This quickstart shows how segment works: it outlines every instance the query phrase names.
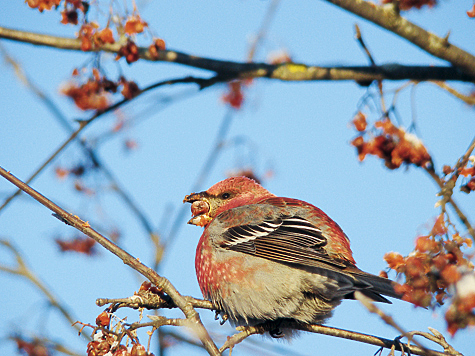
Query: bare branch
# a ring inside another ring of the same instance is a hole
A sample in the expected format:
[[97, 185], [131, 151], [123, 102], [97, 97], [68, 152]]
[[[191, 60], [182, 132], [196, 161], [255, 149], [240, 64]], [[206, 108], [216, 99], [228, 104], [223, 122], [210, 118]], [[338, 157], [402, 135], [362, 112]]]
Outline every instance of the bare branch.
[[443, 89], [457, 98], [463, 101], [467, 104], [471, 106], [475, 106], [475, 96], [471, 95], [466, 95], [461, 93], [457, 91], [453, 88], [448, 85], [445, 82], [435, 81], [433, 83]]
[[[98, 298], [95, 304], [101, 307], [108, 304], [112, 304], [115, 306], [111, 309], [117, 309], [122, 307], [155, 309], [166, 308], [176, 308], [175, 304], [165, 296], [160, 296], [153, 293], [140, 291], [133, 296], [125, 298]], [[211, 310], [216, 310], [216, 307], [208, 300], [197, 299], [187, 296], [183, 296], [187, 299], [187, 303], [191, 304], [195, 308], [199, 308]]]
[[[18, 275], [23, 277], [27, 279], [45, 295], [51, 305], [59, 311], [69, 324], [74, 325], [75, 320], [68, 310], [66, 306], [58, 300], [48, 288], [31, 270], [27, 265], [22, 255], [9, 241], [5, 240], [0, 240], [0, 245], [2, 245], [9, 250], [15, 257], [17, 265], [16, 267], [9, 267], [0, 264], [0, 270], [5, 272]], [[76, 330], [81, 329], [75, 325]]]
[[90, 227], [88, 223], [73, 215], [67, 212], [41, 194], [24, 183], [0, 166], [0, 175], [55, 213], [70, 225], [92, 238], [118, 257], [127, 265], [140, 273], [165, 292], [172, 299], [175, 304], [184, 314], [189, 322], [193, 327], [192, 329], [197, 335], [210, 355], [220, 355], [219, 351], [201, 322], [199, 315], [194, 309], [191, 303], [177, 291], [168, 279], [159, 275], [153, 270], [143, 264], [137, 259], [119, 247]]
[[[300, 329], [306, 331], [342, 338], [352, 340], [377, 346], [384, 348], [392, 349], [393, 348], [398, 351], [402, 351], [402, 343], [396, 340], [392, 340], [361, 333], [320, 325], [302, 325]], [[420, 355], [435, 355], [433, 356], [461, 355], [458, 353], [453, 354], [432, 350], [426, 350], [431, 353], [425, 353], [424, 349], [412, 344], [408, 346], [407, 343], [404, 347], [406, 351], [409, 350], [411, 354]]]
[[252, 335], [259, 334], [263, 334], [266, 332], [266, 328], [262, 326], [259, 325], [255, 326], [240, 327], [236, 328], [239, 332], [230, 337], [228, 337], [226, 341], [223, 345], [219, 350], [221, 353], [228, 349], [232, 350], [233, 347], [244, 340], [248, 337]]
[[[425, 349], [413, 344], [404, 345], [398, 340], [392, 340], [347, 330], [321, 325], [312, 324], [314, 325], [294, 323], [296, 324], [289, 324], [289, 326], [299, 330], [321, 334], [355, 341], [378, 346], [382, 348], [393, 349], [401, 352], [404, 347], [404, 351], [408, 351], [412, 354], [426, 356], [445, 356], [449, 355], [454, 356], [460, 356], [461, 354], [450, 348], [444, 346], [445, 352]], [[262, 325], [243, 327], [236, 328], [239, 332], [230, 337], [220, 349], [221, 352], [232, 347], [241, 342], [249, 336], [256, 334], [261, 334], [265, 333], [267, 329]], [[418, 332], [414, 332], [415, 336]]]
[[455, 166], [454, 171], [453, 180], [452, 178], [444, 180], [440, 178], [438, 174], [435, 171], [433, 167], [424, 167], [424, 169], [431, 177], [441, 190], [438, 195], [442, 197], [440, 203], [444, 211], [446, 203], [450, 204], [455, 211], [459, 218], [462, 223], [464, 224], [472, 238], [475, 242], [475, 230], [465, 214], [462, 211], [456, 202], [454, 201], [452, 196], [456, 181], [460, 173], [459, 168], [465, 165], [469, 157], [475, 148], [475, 137], [470, 144], [467, 150], [464, 154], [458, 161]]
[[[387, 324], [391, 326], [399, 332], [403, 336], [408, 338], [409, 342], [411, 341], [411, 336], [401, 327], [397, 324], [391, 316], [386, 314], [374, 304], [370, 298], [366, 297], [363, 293], [357, 291], [354, 293], [355, 299], [356, 299], [367, 308], [369, 312], [376, 314]], [[418, 342], [414, 341], [418, 347], [422, 349], [424, 353], [423, 354], [431, 355], [431, 352], [424, 347]]]
[[466, 73], [472, 76], [475, 76], [475, 56], [449, 43], [448, 38], [442, 38], [412, 23], [399, 15], [393, 6], [380, 6], [372, 2], [361, 0], [324, 0], [342, 8], [402, 37], [425, 51], [458, 67]]
[[[346, 66], [324, 67], [301, 64], [287, 63], [273, 65], [262, 63], [245, 63], [212, 59], [190, 55], [176, 51], [166, 50], [159, 51], [157, 57], [152, 56], [147, 48], [142, 47], [138, 49], [140, 58], [153, 61], [166, 61], [215, 72], [220, 77], [229, 79], [267, 78], [288, 81], [339, 81], [348, 80], [360, 82], [370, 82], [374, 80], [406, 80], [425, 81], [432, 80], [439, 81], [452, 80], [466, 82], [475, 82], [475, 70], [464, 73], [456, 68], [444, 66], [409, 66], [398, 64], [386, 64], [371, 67], [363, 66]], [[32, 33], [0, 27], [0, 38], [67, 50], [81, 50], [81, 41], [76, 39]], [[122, 46], [118, 43], [93, 48], [94, 52], [103, 51], [117, 54]]]
[[[426, 337], [428, 339], [435, 342], [444, 347], [444, 351], [443, 353], [425, 348], [418, 341], [413, 338], [414, 335], [423, 335], [423, 332], [407, 332], [398, 325], [391, 316], [386, 314], [374, 304], [372, 300], [357, 290], [355, 293], [355, 298], [365, 306], [369, 312], [377, 314], [384, 322], [394, 328], [404, 337], [408, 338], [408, 344], [403, 346], [412, 354], [425, 355], [430, 356], [445, 355], [462, 356], [462, 354], [457, 351], [445, 342], [445, 338], [441, 337], [446, 344], [441, 343], [439, 337], [438, 339]], [[398, 340], [401, 338], [397, 338], [390, 347], [401, 351], [401, 344]], [[415, 345], [410, 344], [411, 340]]]

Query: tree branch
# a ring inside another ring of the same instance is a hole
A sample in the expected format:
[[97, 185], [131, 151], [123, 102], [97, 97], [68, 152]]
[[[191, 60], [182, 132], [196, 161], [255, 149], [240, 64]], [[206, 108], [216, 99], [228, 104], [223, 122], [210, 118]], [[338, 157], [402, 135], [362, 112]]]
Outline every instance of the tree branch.
[[449, 203], [452, 207], [456, 213], [460, 220], [465, 226], [467, 228], [467, 232], [471, 235], [473, 241], [475, 241], [475, 230], [466, 215], [460, 208], [457, 203], [453, 199], [453, 190], [455, 187], [456, 182], [460, 173], [459, 168], [463, 167], [466, 163], [469, 157], [475, 148], [475, 137], [470, 144], [467, 150], [463, 156], [459, 159], [454, 168], [454, 173], [452, 177], [445, 180], [439, 177], [439, 176], [435, 171], [433, 167], [424, 167], [424, 169], [441, 189], [438, 195], [442, 197], [441, 202], [442, 208], [445, 209], [445, 204]]
[[[415, 345], [409, 345], [400, 346], [403, 344], [396, 340], [392, 340], [361, 333], [320, 325], [304, 325], [299, 329], [307, 331], [341, 338], [348, 339], [390, 349], [394, 348], [396, 350], [401, 352], [403, 347], [406, 351], [410, 351], [410, 354], [420, 355], [443, 356], [451, 355], [453, 354], [431, 350], [426, 350], [426, 352], [421, 348]], [[452, 355], [460, 355], [458, 352]]]
[[[447, 348], [447, 352], [440, 352], [438, 351], [425, 349], [413, 344], [408, 345], [406, 344], [403, 345], [398, 339], [392, 340], [370, 335], [342, 329], [321, 325], [312, 324], [312, 325], [296, 323], [292, 325], [288, 325], [299, 330], [321, 334], [355, 341], [390, 349], [393, 349], [397, 351], [405, 351], [411, 354], [427, 356], [448, 356], [446, 355], [460, 356], [461, 354], [454, 350]], [[242, 327], [237, 328], [239, 332], [230, 337], [220, 349], [221, 352], [232, 347], [241, 342], [248, 337], [255, 334], [264, 334], [267, 329], [262, 324], [254, 326]]]
[[127, 265], [137, 271], [148, 279], [171, 298], [177, 307], [183, 312], [192, 328], [199, 338], [210, 355], [220, 355], [219, 351], [202, 323], [198, 314], [194, 309], [191, 303], [176, 290], [169, 280], [159, 275], [153, 270], [143, 264], [137, 259], [91, 228], [89, 224], [78, 217], [67, 212], [8, 172], [0, 166], [0, 175], [55, 213], [58, 218], [67, 224], [72, 226], [95, 240], [108, 250], [118, 257]]
[[[159, 51], [158, 56], [153, 57], [147, 48], [139, 47], [139, 58], [152, 61], [166, 61], [215, 72], [221, 77], [230, 79], [267, 78], [288, 81], [341, 81], [345, 80], [356, 81], [360, 83], [366, 83], [376, 80], [405, 80], [426, 81], [430, 80], [441, 81], [451, 80], [466, 82], [475, 82], [475, 63], [472, 71], [465, 70], [465, 74], [456, 68], [444, 66], [410, 66], [398, 64], [385, 64], [377, 66], [341, 66], [329, 67], [311, 66], [303, 64], [287, 63], [272, 65], [264, 63], [247, 63], [219, 60], [195, 56], [175, 51], [167, 50]], [[0, 27], [0, 38], [66, 50], [81, 50], [81, 41], [77, 39], [39, 34]], [[114, 43], [92, 48], [94, 52], [104, 51], [118, 54], [121, 47], [121, 43]]]
[[446, 82], [434, 81], [433, 84], [434, 84], [445, 90], [449, 93], [453, 95], [455, 97], [463, 101], [467, 104], [471, 106], [475, 106], [475, 97], [471, 95], [466, 95], [459, 92], [445, 83]]
[[475, 77], [475, 56], [449, 43], [448, 37], [442, 38], [412, 23], [399, 15], [393, 6], [380, 6], [372, 2], [361, 0], [324, 0], [344, 9], [369, 21], [407, 40], [425, 51], [458, 67], [466, 73]]
[[[169, 308], [176, 308], [176, 305], [169, 298], [145, 291], [139, 291], [139, 292], [130, 297], [122, 298], [100, 298], [96, 299], [96, 304], [100, 307], [110, 304], [113, 304], [112, 310], [116, 310], [119, 308], [124, 307], [137, 309], [138, 308], [154, 309]], [[195, 308], [200, 308], [215, 311], [216, 307], [208, 300], [197, 299], [186, 295], [187, 303], [189, 303]]]
[[[406, 332], [396, 323], [392, 317], [386, 314], [374, 304], [370, 298], [365, 296], [364, 294], [359, 291], [355, 291], [354, 295], [356, 300], [357, 300], [367, 308], [370, 313], [377, 314], [384, 322], [398, 331], [402, 336], [407, 337], [410, 343], [412, 336]], [[424, 355], [432, 355], [432, 352], [424, 347], [418, 342], [414, 341], [417, 347], [420, 348]]]

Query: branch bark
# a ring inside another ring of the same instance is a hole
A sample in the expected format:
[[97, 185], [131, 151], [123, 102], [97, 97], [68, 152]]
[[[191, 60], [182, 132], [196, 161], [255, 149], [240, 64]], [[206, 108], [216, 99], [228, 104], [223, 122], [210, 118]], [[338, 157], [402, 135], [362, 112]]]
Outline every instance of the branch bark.
[[439, 352], [439, 351], [423, 349], [416, 345], [411, 344], [411, 345], [404, 344], [396, 340], [392, 340], [361, 333], [320, 325], [305, 325], [300, 328], [301, 330], [348, 339], [378, 346], [382, 348], [394, 349], [401, 352], [403, 347], [406, 352], [408, 351], [412, 354], [419, 355], [444, 356], [451, 355], [461, 355], [457, 352], [455, 353]]
[[[215, 72], [220, 77], [232, 79], [267, 78], [288, 81], [341, 81], [348, 80], [366, 84], [376, 80], [386, 80], [445, 81], [449, 80], [467, 82], [475, 82], [475, 57], [472, 71], [463, 72], [457, 68], [445, 66], [410, 66], [398, 64], [385, 64], [377, 66], [345, 66], [323, 67], [303, 64], [287, 63], [275, 65], [263, 63], [246, 63], [205, 58], [170, 50], [159, 51], [157, 57], [153, 57], [147, 48], [139, 47], [139, 58], [152, 61], [166, 61]], [[60, 49], [81, 51], [81, 41], [78, 39], [39, 34], [0, 27], [0, 38], [42, 46], [52, 47]], [[93, 48], [93, 52], [103, 51], [117, 54], [121, 47], [121, 43], [115, 43]], [[454, 46], [450, 45], [456, 53], [463, 51]], [[468, 68], [471, 62], [466, 60]], [[467, 58], [472, 56], [465, 52]]]
[[[293, 327], [299, 330], [326, 335], [355, 341], [377, 346], [382, 348], [393, 349], [397, 351], [404, 351], [410, 354], [426, 356], [461, 356], [461, 354], [456, 351], [451, 349], [441, 352], [429, 349], [425, 349], [413, 344], [405, 344], [399, 341], [399, 339], [392, 340], [370, 335], [342, 329], [321, 325], [312, 324], [314, 325], [295, 324]], [[237, 333], [227, 339], [226, 343], [219, 349], [222, 353], [225, 349], [230, 349], [248, 337], [255, 334], [264, 334], [267, 330], [261, 325], [254, 326], [242, 327], [239, 333]]]
[[324, 0], [346, 10], [371, 22], [407, 40], [418, 47], [434, 56], [447, 61], [456, 66], [471, 76], [475, 76], [475, 56], [450, 43], [448, 37], [442, 38], [412, 23], [399, 15], [393, 6], [380, 6], [374, 3], [363, 0]]

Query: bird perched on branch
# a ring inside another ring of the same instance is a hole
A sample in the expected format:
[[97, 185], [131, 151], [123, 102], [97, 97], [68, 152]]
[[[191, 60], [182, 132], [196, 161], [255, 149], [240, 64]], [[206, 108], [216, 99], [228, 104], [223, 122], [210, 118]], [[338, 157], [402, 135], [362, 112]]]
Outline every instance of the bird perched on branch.
[[198, 243], [195, 260], [196, 273], [203, 296], [210, 301], [235, 325], [265, 325], [272, 336], [276, 336], [291, 323], [320, 324], [330, 317], [334, 308], [340, 304], [342, 299], [354, 299], [354, 291], [359, 291], [374, 301], [390, 303], [383, 295], [397, 298], [401, 298], [394, 290], [392, 281], [365, 272], [357, 268], [353, 259], [349, 240], [340, 227], [320, 209], [304, 201], [276, 196], [251, 179], [244, 177], [232, 177], [217, 183], [206, 191], [187, 195], [183, 201], [191, 204], [192, 217], [188, 223], [204, 227], [204, 231]]

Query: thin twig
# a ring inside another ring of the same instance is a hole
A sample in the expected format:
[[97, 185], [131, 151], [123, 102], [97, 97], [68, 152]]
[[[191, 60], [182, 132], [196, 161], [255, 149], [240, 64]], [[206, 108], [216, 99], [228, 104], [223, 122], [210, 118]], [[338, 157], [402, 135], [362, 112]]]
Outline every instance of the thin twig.
[[12, 66], [14, 72], [21, 82], [37, 96], [44, 104], [53, 115], [53, 116], [57, 118], [61, 125], [72, 132], [74, 131], [67, 119], [65, 115], [62, 113], [58, 107], [48, 95], [36, 85], [32, 81], [24, 70], [16, 60], [9, 54], [0, 42], [0, 52], [2, 53], [3, 57], [8, 64]]
[[[72, 134], [70, 136], [53, 154], [49, 156], [43, 164], [39, 166], [35, 172], [26, 180], [26, 184], [30, 184], [34, 180], [38, 174], [50, 164], [72, 141], [74, 141], [78, 134], [87, 126], [88, 122], [81, 122], [78, 129]], [[21, 189], [18, 189], [15, 193], [9, 196], [0, 207], [0, 212], [16, 197], [21, 193]], [[88, 121], [91, 122], [92, 120]]]
[[[376, 64], [376, 63], [364, 40], [363, 39], [360, 28], [356, 23], [355, 26], [355, 37], [370, 61], [370, 65], [375, 68]], [[382, 80], [378, 80], [377, 83], [381, 100], [381, 107], [383, 112], [386, 112], [386, 107], [384, 97], [383, 87], [383, 83]]]
[[[475, 230], [472, 226], [466, 215], [462, 211], [452, 197], [450, 196], [448, 200], [447, 201], [452, 207], [455, 211], [460, 220], [465, 226], [467, 228], [467, 232], [471, 235], [472, 238], [475, 242]], [[445, 184], [443, 181], [433, 169], [425, 167], [424, 169], [430, 176], [439, 187], [439, 188], [443, 189]]]
[[[222, 120], [213, 145], [207, 159], [203, 165], [199, 174], [189, 192], [194, 192], [202, 188], [205, 180], [207, 178], [215, 164], [223, 147], [224, 141], [229, 131], [234, 114], [231, 108], [228, 108]], [[185, 215], [189, 208], [183, 204], [178, 211], [171, 227], [170, 231], [164, 244], [164, 248], [168, 247], [171, 242], [173, 242], [175, 237], [182, 226]]]
[[256, 326], [238, 327], [237, 329], [239, 332], [230, 337], [228, 337], [226, 341], [223, 345], [219, 350], [222, 354], [226, 349], [230, 349], [230, 350], [236, 345], [244, 340], [248, 337], [252, 335], [259, 334], [263, 334], [267, 331], [264, 327], [257, 325], [259, 326]]
[[264, 38], [276, 13], [277, 8], [281, 0], [272, 0], [270, 3], [265, 16], [261, 24], [261, 26], [255, 38], [252, 42], [252, 44], [249, 50], [248, 56], [247, 58], [249, 62], [253, 61], [256, 51], [261, 44], [261, 42]]
[[184, 314], [189, 321], [192, 328], [210, 355], [220, 355], [218, 350], [201, 321], [199, 315], [188, 300], [178, 292], [168, 279], [159, 275], [153, 270], [143, 264], [138, 260], [90, 227], [88, 223], [73, 215], [67, 212], [41, 194], [24, 183], [0, 166], [0, 175], [55, 213], [59, 217], [70, 225], [92, 238], [118, 257], [127, 265], [143, 275], [159, 288], [163, 290], [173, 301], [176, 305]]
[[461, 172], [461, 169], [467, 164], [470, 157], [475, 148], [475, 136], [464, 154], [458, 161], [454, 168], [454, 178], [458, 178]]
[[[37, 288], [43, 293], [53, 307], [57, 309], [70, 325], [74, 325], [74, 326], [79, 332], [80, 328], [74, 324], [76, 320], [70, 313], [65, 305], [58, 300], [49, 289], [33, 272], [27, 265], [22, 255], [9, 241], [5, 240], [0, 240], [0, 244], [7, 248], [15, 257], [16, 262], [17, 266], [13, 268], [4, 265], [0, 265], [0, 270], [5, 272], [18, 275], [23, 277], [27, 279]], [[90, 338], [86, 336], [87, 340]]]
[[[391, 316], [386, 314], [374, 304], [372, 300], [357, 290], [354, 294], [355, 298], [369, 310], [372, 313], [376, 314], [387, 324], [391, 326], [395, 329], [402, 335], [407, 338], [410, 343], [411, 339], [411, 336], [401, 327], [397, 324]], [[427, 349], [418, 342], [416, 340], [412, 340], [423, 352], [423, 355], [432, 355], [431, 350]]]
[[163, 331], [162, 329], [161, 336], [164, 337], [170, 337], [175, 339], [180, 342], [183, 342], [187, 344], [201, 348], [203, 348], [203, 345], [200, 343], [196, 342], [196, 341], [185, 337], [176, 332], [169, 330]]
[[[326, 326], [322, 325], [302, 325], [300, 329], [305, 331], [317, 333], [351, 340], [389, 349], [393, 348], [398, 351], [402, 351], [401, 344], [399, 341], [378, 337], [371, 335]], [[425, 353], [424, 349], [412, 344], [410, 345], [404, 345], [404, 348], [412, 354], [426, 356], [424, 355], [442, 356], [453, 355], [450, 354], [433, 350], [427, 350], [432, 353]], [[460, 356], [457, 354], [453, 354], [455, 355]]]
[[459, 159], [454, 168], [454, 174], [445, 181], [439, 177], [432, 166], [428, 167], [424, 167], [424, 169], [430, 176], [439, 187], [441, 189], [439, 194], [442, 198], [440, 203], [444, 211], [446, 203], [450, 204], [455, 211], [460, 220], [465, 226], [467, 228], [467, 232], [471, 235], [472, 238], [475, 242], [475, 230], [465, 214], [454, 201], [452, 196], [455, 185], [457, 179], [460, 174], [460, 168], [464, 166], [467, 162], [471, 154], [475, 148], [475, 136], [467, 150], [461, 158]]
[[354, 25], [355, 29], [355, 37], [358, 42], [367, 56], [370, 62], [371, 67], [372, 66], [376, 66], [376, 62], [374, 60], [372, 55], [366, 45], [362, 37], [360, 28], [359, 27], [357, 24]]
[[451, 355], [462, 356], [462, 354], [457, 351], [449, 344], [448, 343], [443, 335], [437, 330], [433, 328], [429, 327], [427, 328], [432, 332], [430, 333], [418, 331], [412, 331], [407, 333], [413, 336], [423, 336], [423, 337], [440, 345], [444, 348], [444, 352]]
[[[108, 304], [116, 304], [121, 306], [119, 307], [140, 308], [154, 309], [163, 308], [175, 308], [176, 306], [163, 298], [155, 294], [149, 293], [148, 295], [140, 292], [136, 295], [125, 298], [100, 298], [96, 299], [96, 304], [100, 307], [104, 306]], [[183, 297], [187, 299], [187, 303], [191, 304], [194, 308], [198, 308], [211, 310], [215, 310], [216, 308], [210, 301], [206, 300], [198, 299], [188, 296]]]
[[432, 83], [447, 91], [447, 92], [451, 94], [457, 98], [463, 101], [467, 104], [471, 106], [475, 106], [475, 96], [471, 95], [466, 95], [461, 93], [457, 91], [453, 88], [448, 85], [444, 82], [440, 81], [433, 81]]

